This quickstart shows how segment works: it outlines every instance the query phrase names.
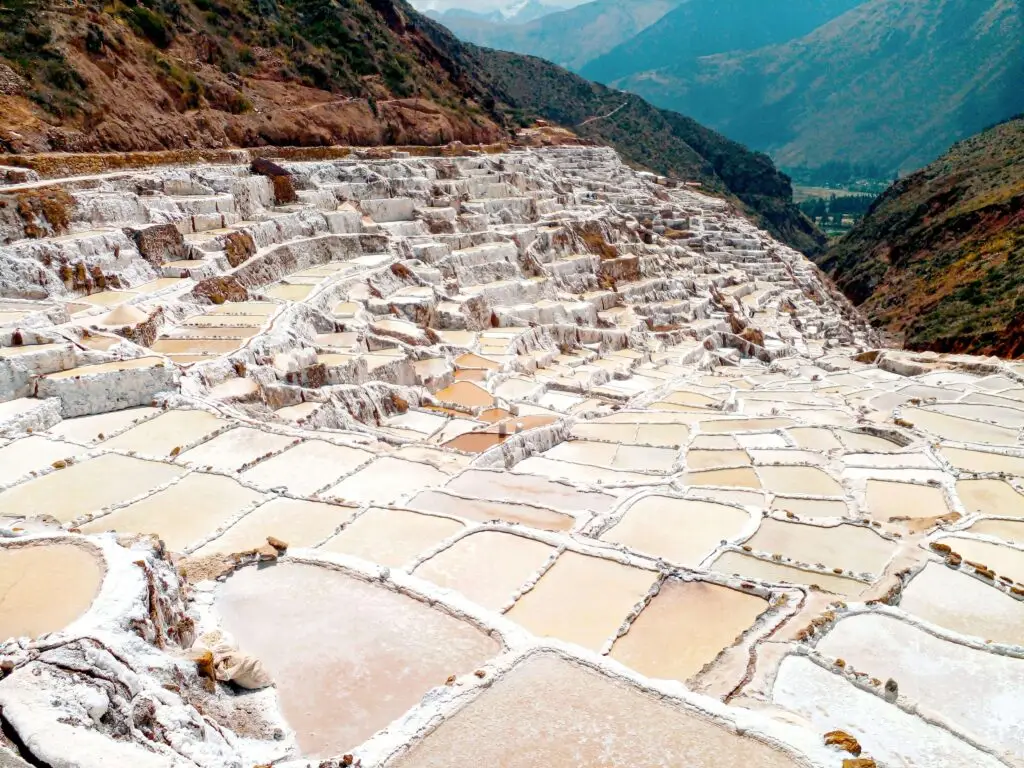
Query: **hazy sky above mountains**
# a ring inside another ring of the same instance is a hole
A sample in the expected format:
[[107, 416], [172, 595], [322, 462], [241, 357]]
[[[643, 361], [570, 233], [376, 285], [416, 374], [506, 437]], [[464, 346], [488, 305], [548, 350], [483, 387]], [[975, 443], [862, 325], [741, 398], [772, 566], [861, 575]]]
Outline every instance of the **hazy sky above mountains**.
[[[459, 8], [476, 11], [489, 11], [517, 4], [514, 0], [410, 0], [412, 5], [419, 10], [437, 10], [442, 11], [454, 8]], [[546, 0], [544, 4], [565, 8], [573, 7], [589, 0]]]

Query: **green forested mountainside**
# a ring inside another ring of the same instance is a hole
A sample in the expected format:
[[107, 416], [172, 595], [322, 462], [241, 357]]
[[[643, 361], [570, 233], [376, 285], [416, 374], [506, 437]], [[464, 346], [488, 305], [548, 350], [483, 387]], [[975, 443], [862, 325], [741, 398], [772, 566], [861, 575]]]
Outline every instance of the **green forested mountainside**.
[[786, 42], [807, 34], [863, 2], [865, 0], [686, 0], [650, 26], [582, 68], [580, 74], [590, 79], [609, 84], [636, 74], [678, 66], [704, 56], [728, 52], [749, 50]]
[[722, 53], [616, 79], [616, 86], [638, 93], [659, 106], [680, 111], [744, 144], [770, 153], [781, 167], [817, 167], [833, 161], [871, 164], [890, 174], [897, 169], [912, 170], [928, 163], [955, 142], [1024, 109], [1024, 0], [869, 0], [809, 34], [787, 43], [746, 52]]
[[495, 49], [539, 56], [574, 71], [578, 70], [590, 61], [630, 39], [669, 12], [680, 0], [596, 0], [525, 23], [517, 24], [450, 13], [434, 17], [443, 23], [462, 40]]
[[1024, 355], [1024, 115], [955, 145], [938, 160], [893, 185], [873, 206], [862, 222], [817, 261], [845, 293], [868, 314], [874, 324], [902, 338], [908, 347], [1018, 357]]
[[700, 182], [711, 191], [732, 194], [756, 220], [781, 239], [808, 254], [822, 250], [825, 237], [793, 203], [791, 181], [776, 168], [768, 156], [750, 150], [680, 114], [656, 108], [635, 95], [622, 93], [586, 80], [538, 58], [476, 48], [477, 59], [508, 106], [521, 119], [540, 117], [573, 128], [581, 136], [614, 146], [629, 161], [664, 174]]

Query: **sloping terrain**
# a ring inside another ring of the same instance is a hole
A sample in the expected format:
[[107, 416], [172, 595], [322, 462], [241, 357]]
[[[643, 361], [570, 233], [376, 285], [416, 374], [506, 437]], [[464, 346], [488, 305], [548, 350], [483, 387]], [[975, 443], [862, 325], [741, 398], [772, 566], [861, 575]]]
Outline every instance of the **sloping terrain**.
[[681, 65], [703, 56], [756, 49], [789, 41], [807, 34], [866, 0], [686, 0], [648, 27], [613, 49], [589, 62], [579, 71], [584, 77], [611, 85], [636, 74]]
[[930, 162], [950, 145], [1024, 109], [1024, 8], [1020, 0], [870, 0], [800, 39], [751, 52], [710, 56], [620, 78], [615, 85], [637, 93], [661, 107], [680, 111], [744, 144], [769, 152], [781, 167], [816, 167], [833, 160], [874, 164], [886, 172], [916, 169]]
[[22, 205], [0, 208], [0, 765], [12, 768], [403, 768], [612, 766], [710, 768], [1015, 768], [1024, 757], [1019, 714], [1024, 711], [1024, 493], [1024, 363], [880, 349], [869, 325], [811, 262], [740, 217], [723, 201], [626, 166], [611, 148], [572, 146], [472, 154], [368, 150], [296, 161], [292, 151], [235, 150], [229, 158], [0, 186], [3, 197], [52, 201], [35, 216]]
[[496, 49], [539, 56], [576, 72], [593, 59], [615, 48], [656, 22], [677, 5], [681, 0], [596, 0], [524, 23], [513, 23], [470, 17], [450, 12], [441, 16], [434, 15], [462, 40]]
[[590, 82], [539, 58], [477, 48], [478, 61], [518, 119], [526, 123], [536, 116], [573, 128], [577, 135], [614, 146], [629, 162], [684, 180], [700, 182], [710, 191], [732, 195], [759, 224], [790, 245], [808, 254], [821, 251], [827, 239], [792, 201], [792, 188], [789, 178], [779, 172], [767, 155], [756, 153], [682, 115], [655, 108], [641, 98]]
[[876, 202], [864, 220], [818, 262], [879, 327], [903, 337], [910, 348], [969, 352], [1017, 357], [1024, 353], [1024, 118], [1012, 120], [955, 145], [947, 154], [922, 170], [896, 183]]
[[457, 139], [467, 143], [494, 140], [502, 136], [501, 117], [488, 110], [488, 88], [463, 61], [460, 43], [442, 28], [427, 22], [400, 0], [150, 0], [137, 4], [82, 4], [66, 8], [44, 0], [10, 0], [0, 18], [0, 147], [8, 151], [117, 151], [258, 145], [389, 144], [436, 144]]

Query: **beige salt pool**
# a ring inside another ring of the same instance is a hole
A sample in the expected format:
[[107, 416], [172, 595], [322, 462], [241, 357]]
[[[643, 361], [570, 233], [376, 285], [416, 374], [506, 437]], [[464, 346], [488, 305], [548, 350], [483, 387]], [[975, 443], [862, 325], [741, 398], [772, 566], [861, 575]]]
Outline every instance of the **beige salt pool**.
[[175, 448], [180, 449], [193, 444], [209, 436], [219, 429], [225, 428], [232, 423], [218, 418], [214, 414], [201, 410], [174, 410], [168, 411], [121, 434], [106, 441], [103, 447], [134, 451], [146, 455], [161, 457], [168, 456]]
[[285, 488], [291, 493], [297, 495], [309, 495], [335, 482], [341, 477], [372, 458], [375, 454], [355, 448], [335, 445], [321, 440], [308, 440], [265, 461], [242, 473], [243, 479], [263, 488]]
[[114, 372], [166, 365], [165, 359], [158, 357], [145, 357], [133, 359], [109, 362], [83, 366], [48, 374], [43, 378], [52, 379], [66, 379], [105, 373]]
[[322, 545], [322, 550], [356, 556], [388, 567], [398, 567], [408, 563], [420, 554], [426, 552], [463, 529], [463, 524], [454, 520], [393, 508], [371, 508], [348, 524], [343, 530]]
[[488, 500], [462, 498], [439, 491], [428, 490], [416, 495], [407, 505], [411, 509], [427, 512], [443, 513], [481, 522], [500, 520], [543, 530], [564, 531], [571, 529], [575, 523], [575, 518], [543, 507]]
[[0, 507], [6, 515], [32, 516], [46, 514], [53, 516], [65, 524], [84, 514], [96, 512], [107, 506], [130, 499], [183, 475], [184, 469], [166, 464], [110, 454], [82, 461], [40, 477], [23, 482], [0, 493]]
[[840, 496], [844, 493], [842, 486], [828, 474], [819, 468], [802, 466], [763, 466], [756, 469], [765, 489], [781, 494], [794, 494], [816, 496]]
[[129, 533], [154, 533], [160, 536], [172, 552], [182, 552], [211, 535], [247, 507], [262, 499], [263, 495], [246, 488], [230, 478], [202, 473], [192, 473], [170, 487], [82, 526], [83, 533], [95, 533], [112, 530]]
[[850, 579], [827, 573], [814, 572], [730, 551], [723, 554], [711, 565], [711, 569], [721, 573], [771, 582], [788, 583], [807, 586], [816, 585], [827, 591], [850, 597], [857, 597], [867, 588], [866, 584]]
[[830, 568], [838, 567], [858, 573], [881, 574], [894, 552], [896, 545], [866, 527], [845, 524], [833, 527], [824, 527], [779, 521], [771, 518], [765, 518], [754, 536], [745, 543], [754, 549], [771, 554], [781, 554], [800, 562], [826, 566]]
[[741, 450], [691, 450], [686, 453], [686, 465], [689, 470], [703, 470], [750, 465], [751, 461], [747, 453]]
[[552, 546], [510, 533], [483, 531], [465, 537], [418, 567], [413, 574], [446, 588], [458, 591], [475, 602], [492, 610], [499, 610], [509, 602], [526, 581], [542, 568], [556, 550]]
[[463, 472], [448, 482], [445, 488], [459, 494], [480, 498], [535, 504], [569, 512], [592, 511], [598, 513], [607, 511], [616, 502], [616, 497], [603, 492], [579, 490], [567, 484], [528, 475], [517, 475], [512, 473], [471, 469]]
[[846, 502], [837, 500], [803, 499], [775, 496], [770, 509], [785, 512], [791, 512], [799, 517], [807, 518], [840, 517], [848, 516], [849, 512]]
[[976, 522], [967, 529], [968, 532], [973, 533], [992, 536], [1008, 541], [1024, 544], [1024, 521], [990, 520], [981, 520]]
[[633, 608], [651, 588], [657, 577], [655, 572], [618, 564], [612, 561], [568, 551], [563, 553], [532, 590], [518, 600], [507, 616], [541, 637], [553, 637], [582, 645], [593, 650], [599, 650], [614, 634]]
[[630, 766], [634, 768], [786, 768], [801, 764], [785, 753], [747, 735], [740, 736], [695, 711], [683, 708], [576, 662], [548, 653], [538, 653], [519, 663], [512, 671], [433, 729], [419, 743], [386, 764], [395, 768], [447, 768], [474, 765], [508, 768]]
[[769, 430], [773, 430], [792, 426], [793, 422], [789, 419], [779, 418], [780, 419], [764, 418], [762, 419], [746, 419], [703, 421], [699, 424], [701, 432], [707, 434], [728, 434], [738, 432]]
[[947, 515], [950, 511], [943, 489], [934, 486], [875, 480], [868, 480], [866, 494], [867, 513], [876, 521], [886, 523], [895, 518], [929, 519]]
[[736, 469], [725, 469], [690, 472], [685, 472], [680, 481], [683, 486], [730, 486], [748, 488], [761, 488], [760, 479], [752, 468], [740, 468]]
[[942, 564], [932, 562], [927, 564], [923, 571], [916, 575], [903, 590], [899, 605], [900, 609], [952, 631], [986, 640], [1020, 645], [1024, 643], [1024, 601], [1017, 600], [991, 585], [971, 576], [953, 570]]
[[917, 428], [926, 430], [942, 438], [969, 443], [977, 443], [993, 445], [1015, 445], [1018, 441], [1018, 430], [988, 424], [916, 408], [903, 408], [902, 418], [912, 423]]
[[810, 427], [812, 428], [792, 428], [787, 430], [800, 448], [825, 452], [843, 448], [843, 446], [831, 430]]
[[358, 511], [354, 508], [316, 502], [283, 498], [275, 498], [256, 508], [216, 538], [195, 552], [195, 556], [204, 556], [217, 553], [228, 554], [250, 550], [266, 544], [268, 536], [272, 536], [288, 544], [290, 548], [310, 547], [320, 543], [332, 535]]
[[750, 522], [750, 515], [739, 508], [718, 504], [661, 496], [646, 496], [630, 506], [618, 523], [599, 537], [604, 540], [623, 544], [638, 552], [657, 556], [675, 564], [696, 567], [718, 547], [720, 542], [738, 537]]
[[427, 464], [403, 460], [387, 456], [377, 459], [322, 493], [324, 497], [359, 503], [372, 503], [385, 504], [394, 502], [404, 495], [426, 488], [439, 486], [448, 481], [449, 475]]
[[242, 651], [257, 656], [273, 678], [285, 718], [295, 730], [300, 749], [306, 757], [326, 757], [346, 753], [414, 706], [431, 688], [442, 685], [450, 674], [468, 674], [501, 650], [498, 643], [470, 625], [408, 597], [329, 568], [283, 562], [269, 569], [245, 568], [231, 576], [217, 591], [215, 606], [225, 629], [235, 637]]
[[968, 515], [975, 513], [989, 516], [1010, 517], [1024, 517], [1024, 496], [1008, 483], [1002, 480], [987, 479], [961, 480], [956, 483], [956, 492]]
[[100, 588], [104, 573], [100, 556], [91, 546], [55, 543], [0, 545], [0, 641], [15, 637], [34, 637], [63, 629], [87, 611]]
[[[54, 462], [71, 458], [83, 453], [86, 449], [78, 445], [56, 440], [50, 440], [44, 437], [34, 435], [17, 440], [0, 449], [0, 487], [9, 484], [35, 471], [49, 468]], [[8, 514], [4, 511], [0, 510], [0, 514]]]
[[178, 461], [190, 462], [199, 467], [207, 467], [226, 472], [234, 472], [242, 470], [245, 465], [253, 463], [268, 454], [281, 451], [296, 441], [296, 438], [272, 433], [249, 427], [240, 426], [223, 433], [196, 447], [179, 454]]
[[46, 430], [52, 436], [67, 440], [88, 444], [101, 441], [126, 428], [159, 413], [159, 409], [148, 407], [140, 407], [113, 412], [64, 420]]
[[1024, 458], [1002, 455], [997, 453], [978, 451], [942, 446], [939, 451], [956, 469], [972, 472], [1002, 472], [1024, 478]]
[[762, 612], [768, 608], [767, 600], [740, 591], [704, 582], [667, 579], [662, 585], [658, 594], [632, 624], [627, 634], [616, 641], [611, 653], [611, 657], [651, 678], [685, 681], [715, 659], [722, 650], [731, 646], [741, 634], [751, 627]]
[[469, 381], [459, 381], [435, 393], [435, 397], [438, 402], [449, 403], [464, 408], [487, 408], [494, 405], [494, 397], [480, 386]]
[[944, 537], [937, 540], [941, 543], [946, 544], [954, 551], [960, 554], [964, 560], [982, 564], [993, 571], [999, 576], [1006, 576], [1017, 582], [1024, 584], [1024, 550], [993, 543], [958, 537]]

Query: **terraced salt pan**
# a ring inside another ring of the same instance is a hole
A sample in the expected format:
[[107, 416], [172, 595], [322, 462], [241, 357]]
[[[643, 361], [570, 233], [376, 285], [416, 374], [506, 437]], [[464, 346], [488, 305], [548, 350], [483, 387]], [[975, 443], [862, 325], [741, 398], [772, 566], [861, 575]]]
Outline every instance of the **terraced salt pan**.
[[167, 456], [175, 449], [194, 444], [230, 424], [205, 410], [171, 410], [107, 440], [104, 444], [104, 448], [113, 448], [137, 452], [141, 454], [160, 457]]
[[675, 564], [696, 567], [718, 547], [721, 541], [737, 538], [749, 524], [751, 519], [748, 513], [735, 507], [698, 501], [654, 495], [644, 497], [629, 507], [619, 522], [599, 536], [603, 540], [623, 544], [637, 552], [657, 556]]
[[834, 479], [820, 468], [799, 466], [763, 466], [757, 468], [757, 473], [761, 479], [764, 488], [778, 494], [794, 494], [814, 496], [843, 496], [843, 487]]
[[662, 584], [658, 595], [644, 609], [631, 625], [628, 633], [617, 640], [610, 653], [613, 658], [649, 677], [685, 681], [715, 659], [722, 650], [732, 645], [739, 636], [753, 625], [757, 618], [769, 606], [765, 599], [735, 590], [703, 582], [668, 579]]
[[308, 440], [258, 464], [241, 474], [243, 479], [260, 487], [269, 489], [282, 487], [296, 495], [309, 495], [335, 482], [341, 477], [372, 458], [374, 454], [355, 448], [334, 445], [320, 440]]
[[153, 351], [165, 354], [204, 356], [217, 356], [227, 354], [234, 351], [240, 347], [240, 341], [229, 339], [188, 339], [160, 338], [150, 346]]
[[823, 669], [810, 660], [789, 655], [781, 664], [772, 692], [773, 702], [806, 719], [814, 730], [823, 733], [838, 729], [855, 736], [861, 745], [864, 755], [871, 755], [880, 765], [925, 768], [929, 766], [969, 766], [980, 768], [1005, 768], [1003, 763], [969, 745], [942, 728], [933, 726], [887, 702], [878, 696], [858, 689], [838, 675]]
[[943, 446], [939, 449], [940, 454], [945, 458], [957, 469], [970, 472], [1002, 472], [1024, 478], [1024, 458], [1002, 455], [997, 453], [977, 451]]
[[984, 640], [1024, 645], [1024, 602], [1009, 596], [993, 586], [973, 577], [934, 562], [928, 564], [903, 590], [899, 606], [902, 610], [950, 630], [966, 635], [974, 635]]
[[234, 472], [270, 453], [281, 451], [295, 441], [295, 438], [262, 431], [249, 427], [240, 426], [230, 430], [196, 447], [179, 454], [178, 460], [182, 462], [191, 462], [200, 467], [207, 467], [226, 472]]
[[[86, 450], [81, 446], [57, 440], [51, 440], [37, 435], [33, 435], [14, 442], [0, 449], [0, 486], [5, 486], [35, 471], [49, 468], [55, 462], [77, 456]], [[8, 514], [13, 510], [0, 510], [0, 514]]]
[[449, 475], [429, 465], [386, 456], [377, 459], [324, 492], [324, 497], [359, 503], [373, 503], [384, 504], [391, 503], [406, 495], [421, 489], [440, 486], [449, 480]]
[[686, 465], [689, 470], [696, 471], [729, 467], [748, 466], [752, 463], [749, 456], [744, 450], [691, 450], [686, 453]]
[[849, 515], [849, 510], [846, 502], [837, 500], [791, 498], [783, 496], [776, 496], [772, 502], [771, 509], [776, 511], [791, 512], [801, 518], [819, 518], [844, 517]]
[[446, 588], [455, 590], [481, 605], [492, 610], [499, 610], [510, 602], [520, 588], [537, 572], [542, 568], [555, 551], [552, 546], [513, 534], [491, 531], [482, 531], [460, 539], [452, 546], [431, 558], [416, 569], [413, 574]]
[[988, 520], [980, 520], [971, 525], [966, 532], [992, 536], [1011, 542], [1024, 544], [1024, 521]]
[[580, 664], [544, 652], [530, 657], [427, 735], [420, 743], [386, 764], [395, 768], [442, 768], [475, 764], [517, 768], [535, 768], [539, 766], [602, 766], [627, 765], [643, 768], [682, 766], [689, 768], [781, 768], [800, 764], [790, 756], [748, 736], [737, 735], [700, 714], [672, 704]]
[[982, 564], [994, 571], [997, 575], [1009, 577], [1020, 583], [1024, 583], [1024, 550], [1016, 549], [1012, 547], [960, 537], [942, 537], [937, 542], [948, 545], [966, 560]]
[[598, 423], [580, 422], [573, 427], [572, 436], [581, 439], [588, 439], [606, 441], [623, 445], [649, 445], [661, 447], [679, 447], [685, 443], [689, 435], [689, 429], [683, 425]]
[[678, 455], [676, 450], [662, 448], [595, 442], [580, 440], [569, 440], [553, 447], [543, 454], [546, 458], [624, 470], [637, 471], [645, 470], [663, 473], [670, 472]]
[[811, 427], [804, 428], [791, 428], [786, 431], [793, 438], [799, 448], [826, 452], [833, 450], [842, 449], [843, 446], [831, 430]]
[[781, 419], [764, 418], [762, 419], [743, 419], [704, 421], [699, 423], [700, 432], [708, 434], [729, 434], [738, 432], [775, 430], [792, 426], [793, 422], [789, 419]]
[[999, 446], [1010, 446], [1018, 443], [1018, 430], [1006, 428], [916, 408], [903, 408], [902, 413], [904, 419], [914, 424], [916, 428], [926, 430], [942, 438], [969, 443], [975, 443]]
[[1024, 496], [1005, 481], [992, 479], [981, 479], [977, 480], [961, 480], [956, 483], [956, 492], [967, 514], [976, 513], [989, 516], [1014, 517], [1024, 517]]
[[23, 516], [51, 515], [64, 524], [84, 514], [97, 512], [104, 507], [130, 499], [181, 476], [185, 471], [181, 468], [157, 462], [110, 454], [93, 458], [18, 484], [0, 494], [0, 509], [13, 510]]
[[86, 444], [99, 442], [139, 421], [158, 413], [160, 409], [147, 407], [132, 408], [114, 412], [68, 419], [60, 422], [47, 430], [48, 434], [58, 438]]
[[650, 589], [658, 576], [654, 572], [619, 564], [611, 561], [567, 551], [562, 554], [555, 563], [541, 578], [531, 591], [521, 597], [506, 615], [541, 637], [553, 637], [582, 645], [593, 650], [599, 650], [614, 634], [634, 607]]
[[479, 499], [468, 499], [450, 495], [440, 491], [423, 491], [406, 504], [411, 509], [452, 515], [482, 522], [500, 520], [511, 523], [516, 523], [541, 530], [564, 531], [571, 529], [575, 523], [575, 517], [537, 506]]
[[166, 364], [162, 357], [144, 357], [140, 358], [87, 365], [48, 374], [43, 378], [58, 380], [105, 373], [131, 370]]
[[97, 533], [112, 530], [125, 533], [157, 533], [172, 552], [182, 552], [211, 535], [247, 507], [262, 499], [263, 495], [248, 489], [230, 478], [202, 473], [192, 473], [166, 489], [83, 525], [82, 530], [87, 533]]
[[757, 550], [772, 554], [779, 553], [801, 562], [826, 565], [831, 568], [838, 567], [859, 573], [881, 574], [895, 550], [895, 545], [868, 528], [846, 524], [828, 528], [797, 523], [784, 522], [769, 518], [763, 520], [755, 535], [745, 543]]
[[265, 545], [271, 535], [292, 547], [311, 547], [334, 535], [343, 524], [350, 521], [357, 509], [310, 501], [281, 498], [275, 498], [256, 508], [212, 541], [206, 544], [195, 552], [195, 556], [204, 556], [218, 553], [225, 554], [248, 551]]
[[866, 488], [866, 505], [869, 516], [879, 522], [886, 523], [895, 518], [929, 519], [947, 515], [950, 511], [943, 489], [934, 486], [875, 480], [868, 480]]
[[409, 709], [431, 688], [443, 684], [449, 675], [469, 673], [499, 651], [498, 644], [473, 627], [412, 599], [328, 568], [282, 562], [268, 569], [246, 568], [234, 574], [218, 590], [215, 604], [225, 629], [233, 635], [244, 652], [258, 656], [275, 681], [284, 716], [295, 731], [300, 748], [307, 757], [338, 755], [354, 748]]
[[522, 461], [514, 468], [515, 472], [535, 475], [553, 480], [561, 480], [573, 483], [583, 483], [595, 485], [613, 483], [647, 484], [653, 481], [655, 475], [648, 475], [594, 465], [549, 459], [544, 456], [533, 456]]
[[711, 569], [725, 574], [777, 583], [785, 583], [809, 586], [816, 585], [824, 590], [849, 597], [856, 597], [863, 593], [867, 585], [857, 581], [829, 573], [815, 572], [742, 554], [737, 552], [730, 551], [724, 553], [712, 563]]
[[34, 637], [63, 629], [89, 609], [102, 583], [104, 569], [98, 552], [88, 545], [40, 543], [25, 545], [0, 545], [0, 640], [15, 637]]
[[463, 529], [463, 524], [453, 520], [393, 508], [371, 508], [348, 524], [343, 530], [322, 545], [322, 550], [352, 555], [389, 567], [397, 567], [407, 564], [418, 555], [429, 550]]
[[724, 469], [688, 472], [683, 475], [680, 482], [684, 486], [729, 486], [745, 488], [761, 488], [761, 482], [755, 471], [751, 468], [740, 468], [736, 469]]
[[842, 658], [854, 668], [882, 680], [891, 678], [897, 681], [900, 695], [946, 718], [957, 726], [1020, 759], [1024, 754], [1024, 660], [1006, 657], [943, 640], [907, 623], [888, 616], [864, 614], [842, 619], [817, 645], [818, 650], [831, 656]]

